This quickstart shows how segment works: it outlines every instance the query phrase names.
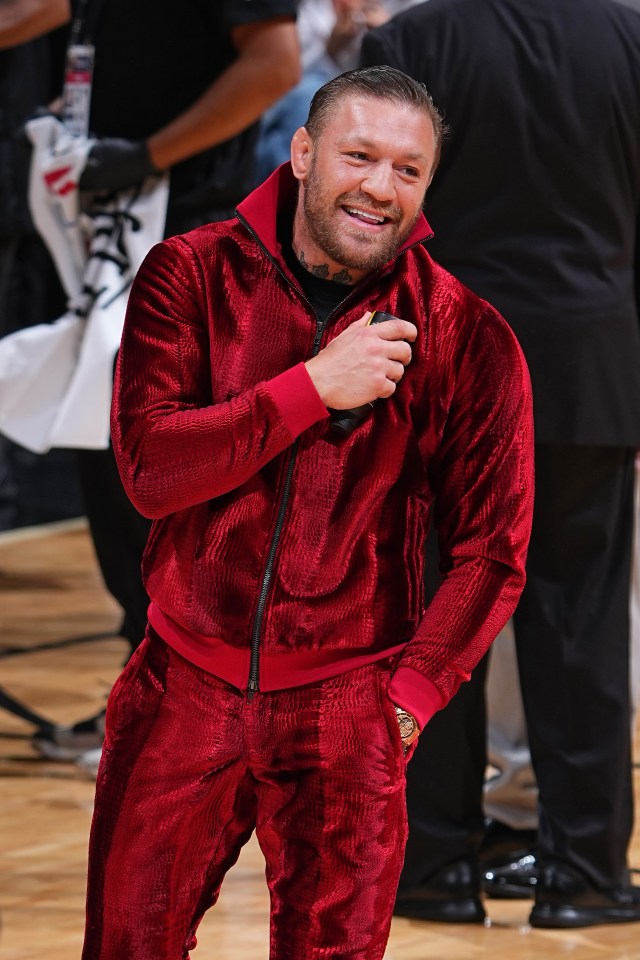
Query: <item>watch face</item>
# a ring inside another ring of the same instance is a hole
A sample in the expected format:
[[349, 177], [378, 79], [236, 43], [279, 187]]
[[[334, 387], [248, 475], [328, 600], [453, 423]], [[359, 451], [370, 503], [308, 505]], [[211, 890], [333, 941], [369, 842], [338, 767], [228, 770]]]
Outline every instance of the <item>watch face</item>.
[[406, 713], [398, 713], [398, 718], [401, 736], [403, 740], [408, 739], [415, 731], [417, 725], [415, 719]]

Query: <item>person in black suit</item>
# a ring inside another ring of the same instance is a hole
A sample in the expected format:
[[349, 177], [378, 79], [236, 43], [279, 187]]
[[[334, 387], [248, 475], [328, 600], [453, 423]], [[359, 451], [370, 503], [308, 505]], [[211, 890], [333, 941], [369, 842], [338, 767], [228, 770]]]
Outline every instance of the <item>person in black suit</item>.
[[[640, 446], [640, 330], [638, 312], [640, 173], [640, 0], [428, 0], [369, 33], [363, 41], [361, 65], [389, 64], [424, 82], [450, 127], [440, 167], [429, 192], [426, 211], [435, 233], [429, 252], [445, 267], [504, 314], [522, 344], [532, 374], [536, 430], [536, 500], [526, 586], [514, 618], [519, 669], [532, 756], [540, 793], [535, 900], [530, 920], [536, 927], [567, 927], [640, 920], [640, 888], [630, 886], [626, 855], [633, 821], [629, 684], [629, 596], [633, 510], [634, 451]], [[396, 907], [397, 914], [444, 921], [483, 922], [485, 913], [479, 894], [478, 848], [483, 834], [482, 793], [486, 759], [483, 666], [446, 709], [430, 723], [408, 772], [410, 836]]]

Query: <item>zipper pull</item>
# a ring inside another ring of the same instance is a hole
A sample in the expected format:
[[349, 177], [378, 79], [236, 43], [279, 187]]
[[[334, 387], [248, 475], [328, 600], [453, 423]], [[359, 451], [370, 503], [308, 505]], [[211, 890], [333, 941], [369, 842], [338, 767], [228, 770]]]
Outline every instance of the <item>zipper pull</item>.
[[258, 682], [254, 679], [250, 679], [248, 686], [247, 693], [247, 701], [250, 702], [252, 701], [255, 693], [258, 692]]

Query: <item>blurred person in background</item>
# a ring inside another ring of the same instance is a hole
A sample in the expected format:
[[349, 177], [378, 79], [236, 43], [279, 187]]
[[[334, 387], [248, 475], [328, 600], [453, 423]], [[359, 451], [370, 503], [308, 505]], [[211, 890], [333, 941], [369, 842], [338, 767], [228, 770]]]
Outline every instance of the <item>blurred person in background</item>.
[[366, 30], [385, 22], [396, 13], [415, 4], [419, 0], [300, 0], [297, 21], [297, 29], [301, 47], [302, 77], [297, 86], [267, 110], [262, 118], [257, 150], [256, 183], [260, 183], [278, 166], [289, 159], [291, 138], [296, 130], [305, 123], [312, 97], [318, 88], [340, 73], [357, 66], [361, 40]]
[[[532, 373], [536, 435], [536, 498], [526, 586], [513, 618], [527, 730], [539, 794], [535, 875], [530, 862], [511, 864], [511, 875], [536, 892], [530, 922], [537, 927], [574, 927], [640, 920], [640, 889], [630, 885], [627, 852], [633, 823], [629, 608], [634, 500], [634, 457], [640, 442], [640, 327], [638, 315], [638, 222], [640, 206], [640, 2], [634, 0], [429, 0], [369, 33], [362, 42], [362, 64], [392, 64], [426, 84], [450, 126], [442, 163], [428, 196], [427, 212], [435, 230], [433, 257], [502, 312], [521, 342]], [[477, 851], [484, 832], [482, 796], [486, 765], [484, 662], [448, 709], [436, 717], [411, 766], [408, 787], [410, 838], [396, 906], [399, 915], [454, 922], [484, 922]]]

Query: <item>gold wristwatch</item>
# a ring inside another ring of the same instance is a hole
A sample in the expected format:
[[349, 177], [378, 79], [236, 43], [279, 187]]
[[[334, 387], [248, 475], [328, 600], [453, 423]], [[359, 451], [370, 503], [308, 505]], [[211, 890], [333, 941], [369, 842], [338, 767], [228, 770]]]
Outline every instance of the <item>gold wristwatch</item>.
[[414, 742], [418, 738], [420, 731], [416, 719], [409, 713], [398, 705], [394, 705], [400, 730], [400, 734], [406, 751]]

